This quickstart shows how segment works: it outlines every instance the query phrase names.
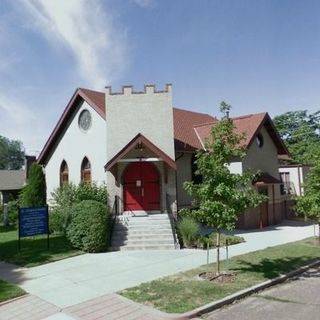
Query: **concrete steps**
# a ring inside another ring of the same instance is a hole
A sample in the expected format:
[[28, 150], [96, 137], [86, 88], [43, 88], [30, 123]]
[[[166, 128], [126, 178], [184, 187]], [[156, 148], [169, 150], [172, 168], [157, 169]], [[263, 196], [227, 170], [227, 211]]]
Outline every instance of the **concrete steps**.
[[175, 249], [176, 247], [170, 221], [168, 214], [156, 214], [139, 214], [138, 216], [128, 215], [119, 216], [114, 227], [111, 244], [111, 250], [162, 250]]

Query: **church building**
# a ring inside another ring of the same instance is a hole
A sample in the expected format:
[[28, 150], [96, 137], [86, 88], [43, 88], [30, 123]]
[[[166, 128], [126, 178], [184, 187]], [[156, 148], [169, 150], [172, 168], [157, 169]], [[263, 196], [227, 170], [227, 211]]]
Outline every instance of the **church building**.
[[[110, 207], [117, 208], [119, 214], [132, 214], [140, 212], [153, 213], [176, 213], [180, 209], [191, 205], [192, 200], [183, 188], [183, 182], [196, 179], [194, 161], [195, 151], [204, 148], [205, 139], [210, 135], [211, 127], [217, 123], [218, 119], [211, 115], [173, 107], [172, 98], [172, 87], [169, 83], [161, 92], [153, 85], [145, 85], [142, 92], [135, 92], [132, 86], [123, 86], [121, 92], [113, 92], [111, 87], [106, 87], [104, 93], [78, 87], [67, 105], [38, 158], [38, 162], [44, 167], [46, 175], [48, 202], [52, 191], [65, 183], [94, 182], [98, 184], [105, 183], [108, 190]], [[245, 133], [247, 154], [244, 160], [231, 163], [230, 169], [239, 173], [248, 168], [261, 171], [262, 174], [254, 186], [269, 196], [269, 201], [258, 208], [254, 208], [243, 214], [239, 220], [238, 226], [244, 228], [255, 228], [277, 223], [284, 218], [283, 201], [280, 191], [279, 168], [278, 156], [285, 156], [289, 153], [277, 132], [268, 113], [259, 113], [233, 118], [238, 133]]]

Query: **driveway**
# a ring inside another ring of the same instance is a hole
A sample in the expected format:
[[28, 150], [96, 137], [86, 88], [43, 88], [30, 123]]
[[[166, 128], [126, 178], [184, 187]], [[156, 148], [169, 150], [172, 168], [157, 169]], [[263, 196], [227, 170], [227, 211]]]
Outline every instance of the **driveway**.
[[[71, 306], [106, 294], [113, 293], [126, 288], [138, 285], [145, 282], [200, 266], [206, 263], [207, 259], [206, 250], [186, 250], [146, 251], [128, 251], [93, 254], [86, 254], [70, 258], [44, 265], [27, 269], [0, 262], [0, 278], [17, 284], [30, 293], [61, 308]], [[235, 232], [245, 238], [246, 242], [230, 247], [229, 257], [289, 242], [300, 240], [314, 235], [313, 225], [308, 225], [299, 222], [287, 221], [280, 225], [264, 229], [263, 231]], [[210, 251], [210, 262], [215, 261], [215, 250]], [[221, 255], [224, 259], [224, 251]]]
[[262, 292], [254, 297], [250, 297], [238, 303], [226, 308], [218, 310], [204, 317], [211, 320], [217, 319], [222, 320], [264, 320], [271, 319], [294, 320], [301, 320], [299, 319], [310, 320], [319, 319], [320, 305], [320, 268], [310, 270], [298, 277], [292, 279], [285, 283], [271, 289]]

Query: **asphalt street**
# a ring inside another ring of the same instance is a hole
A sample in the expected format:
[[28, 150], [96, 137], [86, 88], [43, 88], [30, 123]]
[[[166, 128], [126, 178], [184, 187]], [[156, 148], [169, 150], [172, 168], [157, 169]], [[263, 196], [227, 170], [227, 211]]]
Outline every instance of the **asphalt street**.
[[235, 320], [256, 320], [272, 319], [309, 320], [320, 319], [320, 267], [315, 269], [311, 269], [303, 274], [277, 286], [245, 299], [232, 305], [213, 312], [205, 316], [204, 319]]

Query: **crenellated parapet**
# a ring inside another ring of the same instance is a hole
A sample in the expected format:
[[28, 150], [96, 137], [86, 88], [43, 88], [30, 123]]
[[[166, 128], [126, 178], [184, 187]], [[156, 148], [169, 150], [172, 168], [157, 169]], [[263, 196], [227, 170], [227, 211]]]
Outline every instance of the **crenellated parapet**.
[[156, 89], [156, 85], [152, 84], [145, 84], [144, 86], [144, 90], [142, 91], [134, 91], [133, 86], [122, 86], [122, 88], [121, 92], [112, 92], [112, 88], [111, 86], [107, 86], [105, 87], [105, 91], [106, 95], [123, 95], [142, 94], [154, 94], [167, 93], [171, 93], [172, 91], [172, 84], [166, 84], [163, 90], [158, 90]]

